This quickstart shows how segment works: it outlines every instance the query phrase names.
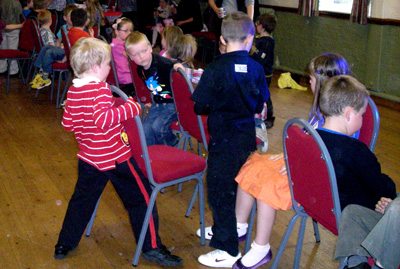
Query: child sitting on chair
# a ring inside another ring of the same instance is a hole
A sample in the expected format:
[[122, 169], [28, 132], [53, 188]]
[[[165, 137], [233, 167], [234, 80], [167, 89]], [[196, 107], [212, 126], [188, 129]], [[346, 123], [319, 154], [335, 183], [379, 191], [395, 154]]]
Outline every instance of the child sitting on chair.
[[[147, 209], [151, 187], [133, 158], [127, 137], [121, 122], [140, 114], [140, 105], [130, 97], [125, 104], [115, 107], [111, 91], [109, 85], [104, 82], [110, 70], [111, 52], [110, 46], [103, 41], [93, 38], [80, 38], [71, 50], [70, 60], [73, 71], [78, 78], [73, 80], [73, 85], [68, 89], [67, 101], [63, 117], [62, 124], [67, 131], [74, 132], [80, 149], [78, 156], [78, 179], [74, 193], [69, 203], [54, 255], [55, 259], [63, 259], [76, 248], [95, 208], [96, 204], [108, 181], [112, 183], [128, 212], [136, 241], [138, 241]], [[158, 215], [155, 207], [152, 216], [152, 220], [144, 241], [142, 257], [166, 266], [180, 266], [183, 262], [181, 258], [171, 254], [161, 242], [158, 232]]]
[[[382, 196], [394, 199], [396, 192], [395, 184], [389, 177], [381, 173], [380, 166], [374, 155], [364, 143], [351, 136], [361, 128], [362, 122], [362, 116], [365, 112], [369, 93], [363, 85], [354, 78], [346, 75], [341, 75], [330, 78], [320, 91], [319, 106], [321, 111], [325, 117], [325, 123], [322, 128], [317, 129], [329, 152], [335, 169], [341, 208], [345, 208], [349, 204], [357, 204], [373, 209]], [[261, 166], [262, 162], [248, 162], [241, 169], [236, 179], [239, 183], [236, 207], [236, 214], [238, 221], [246, 221], [255, 199], [257, 200], [257, 226], [256, 237], [251, 246], [251, 250], [238, 261], [233, 268], [256, 268], [272, 259], [272, 255], [269, 244], [269, 239], [271, 235], [277, 209], [289, 209], [291, 205], [288, 179], [279, 173], [279, 165], [273, 166], [264, 162], [264, 167], [256, 167], [255, 163]], [[263, 169], [263, 177], [257, 177], [257, 173]], [[264, 172], [268, 166], [269, 173]]]

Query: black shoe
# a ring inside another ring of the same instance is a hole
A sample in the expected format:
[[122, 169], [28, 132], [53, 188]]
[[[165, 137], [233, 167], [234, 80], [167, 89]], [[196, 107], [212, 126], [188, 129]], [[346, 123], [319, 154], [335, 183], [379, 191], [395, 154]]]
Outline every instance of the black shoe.
[[167, 266], [175, 267], [179, 266], [183, 264], [183, 260], [179, 257], [175, 255], [172, 255], [171, 252], [166, 249], [164, 245], [162, 247], [155, 249], [150, 250], [142, 253], [142, 257], [149, 261], [156, 262], [162, 265]]
[[62, 244], [57, 244], [55, 247], [55, 251], [54, 258], [57, 259], [62, 259], [66, 258], [69, 252], [75, 250], [77, 246], [73, 247], [61, 245]]
[[348, 267], [347, 265], [343, 268], [346, 269], [370, 269], [371, 267], [367, 262], [363, 262], [359, 264], [358, 265], [353, 267]]
[[273, 127], [274, 125], [275, 117], [272, 117], [269, 119], [264, 120], [264, 122], [266, 126], [267, 129], [269, 129]]

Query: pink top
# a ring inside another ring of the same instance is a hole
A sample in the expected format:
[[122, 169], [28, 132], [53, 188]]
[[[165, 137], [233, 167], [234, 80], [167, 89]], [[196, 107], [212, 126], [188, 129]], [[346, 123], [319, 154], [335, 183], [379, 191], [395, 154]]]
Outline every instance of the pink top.
[[124, 46], [124, 42], [115, 38], [112, 39], [111, 48], [112, 54], [114, 61], [117, 75], [119, 84], [128, 84], [132, 83], [132, 79], [131, 74], [129, 68], [129, 64], [128, 59], [126, 55], [126, 51]]

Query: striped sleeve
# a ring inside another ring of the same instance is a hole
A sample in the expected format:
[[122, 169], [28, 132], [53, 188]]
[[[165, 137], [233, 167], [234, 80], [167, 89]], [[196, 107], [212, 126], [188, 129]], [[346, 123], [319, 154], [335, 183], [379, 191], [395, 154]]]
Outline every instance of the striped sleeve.
[[131, 98], [124, 104], [118, 107], [113, 107], [113, 103], [111, 91], [107, 83], [105, 86], [100, 88], [98, 94], [94, 100], [94, 113], [93, 115], [94, 119], [94, 123], [98, 128], [103, 129], [107, 129], [121, 122], [140, 114], [140, 105]]
[[63, 127], [68, 131], [74, 131], [74, 129], [71, 115], [67, 106], [66, 105], [64, 112], [62, 122], [61, 122]]

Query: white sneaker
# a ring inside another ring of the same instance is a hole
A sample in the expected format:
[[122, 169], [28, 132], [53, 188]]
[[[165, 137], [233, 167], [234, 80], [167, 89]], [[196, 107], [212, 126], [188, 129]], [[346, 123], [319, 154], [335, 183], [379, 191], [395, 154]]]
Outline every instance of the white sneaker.
[[261, 150], [264, 153], [266, 153], [268, 149], [268, 140], [267, 129], [264, 123], [263, 124], [262, 122], [261, 127], [256, 127], [256, 137], [260, 139], [262, 141]]
[[216, 250], [200, 256], [199, 255], [198, 262], [206, 266], [213, 267], [217, 267], [232, 268], [233, 264], [240, 258], [241, 258], [241, 254], [240, 251], [236, 257], [232, 256], [225, 251], [216, 249], [218, 250]]
[[[247, 225], [245, 229], [241, 229], [239, 228], [237, 229], [239, 238], [239, 242], [242, 242], [246, 240], [247, 234]], [[205, 227], [205, 239], [210, 241], [213, 235], [212, 228], [212, 226], [208, 226], [210, 227]], [[199, 228], [196, 233], [198, 237], [201, 237], [201, 231]]]

